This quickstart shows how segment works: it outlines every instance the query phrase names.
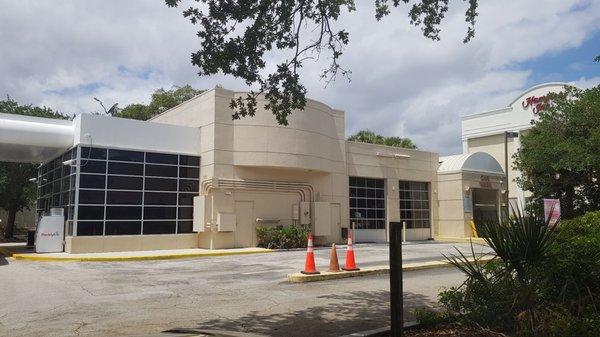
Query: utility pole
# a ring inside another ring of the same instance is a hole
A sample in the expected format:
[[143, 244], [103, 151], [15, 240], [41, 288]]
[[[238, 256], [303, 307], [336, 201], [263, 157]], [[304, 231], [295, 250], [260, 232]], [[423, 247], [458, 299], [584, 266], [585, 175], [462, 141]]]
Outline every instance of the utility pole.
[[510, 213], [509, 214], [510, 209], [509, 202], [509, 179], [508, 146], [508, 139], [516, 138], [520, 135], [516, 132], [510, 131], [505, 131], [504, 136], [504, 141], [505, 163], [505, 195], [506, 215], [507, 219]]

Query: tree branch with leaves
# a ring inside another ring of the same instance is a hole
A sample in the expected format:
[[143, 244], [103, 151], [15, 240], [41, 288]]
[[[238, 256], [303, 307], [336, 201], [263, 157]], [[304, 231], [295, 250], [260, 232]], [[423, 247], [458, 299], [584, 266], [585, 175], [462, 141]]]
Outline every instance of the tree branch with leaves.
[[[256, 114], [258, 96], [263, 95], [267, 101], [264, 108], [272, 112], [280, 125], [287, 125], [289, 115], [295, 110], [301, 110], [305, 107], [307, 90], [299, 72], [307, 60], [320, 59], [322, 53], [328, 53], [328, 64], [322, 71], [320, 77], [328, 83], [335, 80], [338, 75], [349, 79], [351, 72], [340, 64], [345, 47], [350, 43], [350, 35], [347, 29], [334, 27], [343, 14], [356, 11], [355, 0], [262, 0], [240, 1], [218, 0], [195, 0], [200, 6], [184, 10], [183, 15], [199, 28], [197, 35], [201, 40], [200, 49], [192, 54], [192, 64], [198, 67], [200, 77], [221, 73], [243, 79], [248, 86], [259, 88], [250, 92], [244, 97], [239, 97], [231, 101], [230, 106], [233, 110], [232, 119], [238, 119]], [[375, 19], [379, 21], [391, 13], [391, 7], [409, 6], [408, 17], [411, 24], [420, 28], [424, 37], [436, 41], [440, 39], [440, 26], [449, 8], [449, 0], [418, 0], [411, 4], [409, 0], [375, 0]], [[463, 0], [468, 3], [464, 18], [468, 26], [464, 44], [474, 38], [478, 0]], [[275, 71], [264, 75], [267, 65], [267, 56], [276, 49], [287, 54], [287, 58], [275, 66]], [[182, 0], [164, 0], [169, 7], [177, 7]]]

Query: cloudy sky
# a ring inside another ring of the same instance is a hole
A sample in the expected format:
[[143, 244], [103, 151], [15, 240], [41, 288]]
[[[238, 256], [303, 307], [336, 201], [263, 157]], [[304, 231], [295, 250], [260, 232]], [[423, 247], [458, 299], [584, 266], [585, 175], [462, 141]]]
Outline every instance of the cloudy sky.
[[[383, 134], [410, 137], [422, 148], [448, 154], [460, 152], [460, 116], [505, 106], [523, 90], [533, 85], [550, 81], [564, 81], [587, 87], [600, 84], [600, 64], [592, 62], [600, 52], [600, 0], [525, 0], [481, 1], [475, 39], [467, 44], [461, 43], [467, 28], [464, 19], [464, 4], [456, 0], [442, 27], [441, 42], [425, 40], [418, 29], [409, 25], [405, 7], [394, 9], [393, 14], [378, 22], [374, 20], [373, 0], [357, 0], [359, 11], [344, 15], [338, 26], [350, 30], [351, 43], [342, 59], [343, 66], [352, 70], [351, 81], [341, 79], [327, 86], [319, 80], [318, 73], [323, 64], [307, 64], [303, 75], [310, 97], [346, 111], [347, 133], [367, 128]], [[190, 62], [190, 54], [200, 46], [194, 28], [181, 14], [181, 9], [167, 8], [162, 0], [41, 1], [0, 0], [0, 94], [9, 96], [24, 104], [45, 105], [69, 114], [100, 111], [93, 97], [97, 97], [109, 104], [116, 102], [121, 106], [136, 102], [147, 102], [155, 88], [189, 84], [199, 88], [211, 88], [218, 84], [230, 89], [246, 90], [241, 80], [219, 76], [200, 78]]]

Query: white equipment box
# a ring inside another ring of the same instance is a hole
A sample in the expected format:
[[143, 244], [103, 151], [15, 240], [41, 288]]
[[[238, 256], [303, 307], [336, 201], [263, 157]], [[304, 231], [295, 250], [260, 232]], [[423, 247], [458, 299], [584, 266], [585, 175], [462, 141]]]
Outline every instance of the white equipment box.
[[35, 241], [35, 253], [47, 253], [64, 252], [64, 217], [62, 208], [52, 208], [49, 215], [43, 215], [40, 219], [37, 226]]

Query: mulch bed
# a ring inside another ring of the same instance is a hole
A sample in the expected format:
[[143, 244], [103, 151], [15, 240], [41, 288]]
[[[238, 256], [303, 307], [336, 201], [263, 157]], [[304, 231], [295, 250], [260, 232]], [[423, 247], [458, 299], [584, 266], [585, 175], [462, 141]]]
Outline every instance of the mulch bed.
[[445, 325], [433, 327], [409, 329], [404, 332], [403, 336], [408, 337], [483, 337], [502, 337], [507, 335], [479, 328], [455, 324], [450, 325]]

